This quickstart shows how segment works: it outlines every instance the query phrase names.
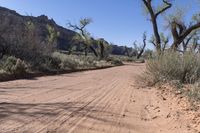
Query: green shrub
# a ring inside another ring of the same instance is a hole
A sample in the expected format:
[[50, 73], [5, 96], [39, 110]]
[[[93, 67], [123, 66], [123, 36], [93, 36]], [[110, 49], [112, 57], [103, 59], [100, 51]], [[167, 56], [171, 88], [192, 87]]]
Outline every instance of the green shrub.
[[51, 57], [52, 56], [43, 56], [43, 58], [40, 62], [40, 65], [39, 65], [41, 69], [49, 71], [52, 71], [60, 69], [59, 65], [61, 61], [59, 59]]
[[61, 69], [70, 69], [75, 70], [78, 66], [79, 64], [77, 60], [70, 58], [65, 58], [65, 60], [61, 61], [61, 64], [60, 65]]
[[27, 64], [25, 62], [18, 58], [11, 56], [7, 57], [4, 57], [4, 62], [2, 66], [2, 69], [6, 72], [10, 74], [18, 75], [22, 75], [26, 73], [27, 68]]
[[111, 61], [111, 64], [118, 66], [123, 65], [123, 62], [117, 59], [115, 59]]
[[54, 52], [52, 55], [53, 58], [59, 60], [60, 60], [60, 64], [59, 65], [61, 69], [65, 70], [72, 69], [76, 69], [78, 65], [78, 60], [74, 58], [72, 57], [74, 56], [62, 54], [57, 52]]
[[195, 83], [200, 77], [200, 64], [199, 55], [196, 55], [192, 53], [186, 53], [183, 55], [180, 54], [175, 52], [167, 52], [153, 59], [148, 60], [146, 66], [146, 72], [144, 76], [148, 77], [145, 79], [148, 80], [152, 82], [152, 84], [159, 82], [175, 80], [181, 81], [179, 82], [184, 83]]
[[60, 69], [60, 65], [59, 67], [61, 61], [59, 59], [55, 58], [52, 57], [48, 55], [44, 55], [38, 54], [38, 56], [37, 57], [33, 57], [32, 60], [29, 61], [30, 65], [31, 65], [31, 69], [34, 71], [39, 71], [44, 72], [55, 71]]

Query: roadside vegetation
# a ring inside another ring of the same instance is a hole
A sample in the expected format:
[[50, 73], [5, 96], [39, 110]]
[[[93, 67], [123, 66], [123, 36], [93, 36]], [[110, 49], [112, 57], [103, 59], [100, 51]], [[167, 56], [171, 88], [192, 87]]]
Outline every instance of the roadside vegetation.
[[[154, 5], [154, 0], [143, 0], [143, 4], [146, 12], [151, 21], [152, 26], [153, 30], [153, 34], [149, 42], [155, 47], [155, 51], [153, 55], [146, 63], [146, 70], [144, 74], [141, 78], [146, 84], [150, 86], [161, 85], [168, 83], [172, 84], [175, 88], [183, 93], [189, 97], [193, 101], [200, 101], [200, 85], [199, 87], [200, 79], [200, 20], [200, 16], [199, 12], [193, 15], [190, 21], [186, 21], [185, 16], [186, 12], [182, 9], [177, 7], [172, 1], [168, 0], [160, 0], [161, 5]], [[161, 33], [161, 23], [165, 23], [164, 27], [167, 32]]]
[[[93, 38], [90, 33], [86, 29], [89, 24], [92, 23], [92, 19], [88, 18], [84, 18], [79, 20], [79, 24], [73, 24], [69, 22], [67, 26], [76, 33], [71, 40], [73, 41], [69, 45], [67, 50], [62, 50], [57, 47], [57, 43], [60, 33], [54, 26], [50, 24], [44, 25], [45, 29], [46, 37], [43, 42], [39, 41], [40, 37], [38, 33], [40, 27], [38, 27], [35, 21], [31, 19], [25, 22], [24, 27], [23, 35], [13, 32], [14, 38], [7, 38], [0, 36], [0, 81], [3, 81], [12, 79], [28, 77], [34, 75], [59, 74], [57, 73], [71, 72], [76, 71], [93, 69], [104, 68], [123, 65], [123, 62], [133, 62], [137, 61], [143, 63], [144, 61], [143, 55], [145, 51], [146, 44], [143, 46], [134, 45], [134, 48], [130, 48], [124, 47], [125, 55], [115, 55], [111, 54], [111, 51], [114, 45], [113, 45], [102, 38]], [[146, 40], [146, 34], [144, 34], [144, 40]]]

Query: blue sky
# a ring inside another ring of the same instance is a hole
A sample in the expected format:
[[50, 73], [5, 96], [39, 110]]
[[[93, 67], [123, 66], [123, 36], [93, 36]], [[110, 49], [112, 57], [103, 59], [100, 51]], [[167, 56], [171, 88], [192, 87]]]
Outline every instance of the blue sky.
[[[136, 40], [141, 41], [141, 38], [144, 31], [147, 31], [148, 37], [150, 37], [152, 32], [152, 28], [150, 23], [144, 13], [141, 0], [0, 0], [0, 5], [14, 10], [23, 15], [30, 14], [28, 15], [38, 16], [44, 14], [55, 20], [57, 24], [61, 25], [65, 27], [67, 22], [70, 21], [75, 24], [81, 18], [88, 17], [92, 18], [94, 22], [87, 28], [90, 33], [95, 37], [100, 38], [104, 38], [110, 42], [120, 45], [126, 45], [131, 46], [135, 39]], [[174, 0], [176, 4], [180, 7], [186, 8], [186, 13], [190, 14], [199, 10], [200, 5], [198, 5], [197, 0]], [[192, 3], [195, 2], [195, 4]], [[186, 17], [189, 18], [189, 16]]]

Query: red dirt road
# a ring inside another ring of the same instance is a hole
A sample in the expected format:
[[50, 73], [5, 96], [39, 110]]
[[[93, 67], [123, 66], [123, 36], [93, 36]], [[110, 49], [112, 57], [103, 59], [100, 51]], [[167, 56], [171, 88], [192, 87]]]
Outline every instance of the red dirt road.
[[158, 96], [158, 90], [154, 89], [138, 89], [136, 79], [140, 73], [141, 74], [144, 69], [144, 65], [140, 64], [130, 64], [128, 65], [100, 70], [98, 70], [81, 72], [56, 76], [50, 76], [27, 80], [19, 80], [0, 83], [0, 133], [104, 133], [174, 133], [190, 133], [198, 132], [190, 127], [187, 120], [179, 116], [178, 117], [176, 108], [177, 104], [172, 101], [164, 100]]

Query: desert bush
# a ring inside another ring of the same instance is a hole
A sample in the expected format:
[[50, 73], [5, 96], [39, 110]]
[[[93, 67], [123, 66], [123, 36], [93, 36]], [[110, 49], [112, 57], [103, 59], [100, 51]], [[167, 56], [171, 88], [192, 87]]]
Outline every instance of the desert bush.
[[135, 60], [135, 58], [133, 57], [124, 56], [120, 55], [110, 55], [110, 56], [106, 58], [106, 61], [121, 60], [119, 61], [124, 62], [134, 62]]
[[78, 69], [84, 69], [95, 68], [111, 66], [116, 65], [122, 65], [122, 62], [119, 60], [115, 58], [110, 58], [107, 60], [100, 60], [97, 58], [93, 56], [76, 55], [69, 55], [57, 52], [54, 52], [52, 55], [52, 57], [57, 59], [60, 60], [60, 65], [59, 65], [61, 69], [65, 70]]
[[56, 58], [52, 58], [51, 56], [47, 57], [49, 56], [44, 56], [43, 59], [38, 62], [39, 64], [40, 62], [39, 69], [39, 70], [46, 71], [56, 71], [60, 69], [60, 66], [59, 65], [61, 61], [60, 60]]
[[118, 66], [123, 65], [123, 62], [121, 60], [117, 59], [113, 59], [111, 62], [112, 65]]
[[199, 56], [189, 52], [182, 55], [180, 53], [172, 52], [167, 52], [153, 59], [148, 60], [146, 66], [146, 71], [144, 75], [146, 77], [145, 79], [150, 81], [153, 84], [158, 82], [162, 82], [176, 80], [180, 81], [182, 83], [195, 83], [200, 77], [200, 63]]
[[59, 65], [61, 69], [66, 70], [72, 69], [72, 70], [77, 68], [79, 63], [80, 63], [78, 59], [74, 57], [76, 57], [76, 55], [68, 55], [57, 52], [54, 52], [52, 55], [53, 58], [60, 60], [60, 64]]
[[61, 61], [59, 59], [51, 57], [50, 55], [46, 55], [38, 54], [37, 56], [33, 56], [33, 57], [29, 59], [32, 59], [26, 62], [29, 62], [30, 65], [33, 72], [34, 71], [47, 72], [56, 71], [60, 69], [60, 65], [59, 67]]
[[81, 69], [85, 68], [94, 67], [96, 66], [96, 62], [97, 60], [93, 57], [87, 56], [87, 57], [79, 55], [80, 56], [74, 55], [68, 55], [57, 52], [54, 52], [52, 55], [52, 57], [57, 59], [60, 60], [60, 65], [59, 65], [61, 69], [66, 70], [73, 69], [71, 70], [76, 69]]
[[27, 71], [27, 64], [23, 61], [20, 59], [13, 56], [6, 57], [4, 56], [1, 62], [1, 69], [10, 74], [18, 75], [22, 75], [26, 73]]

